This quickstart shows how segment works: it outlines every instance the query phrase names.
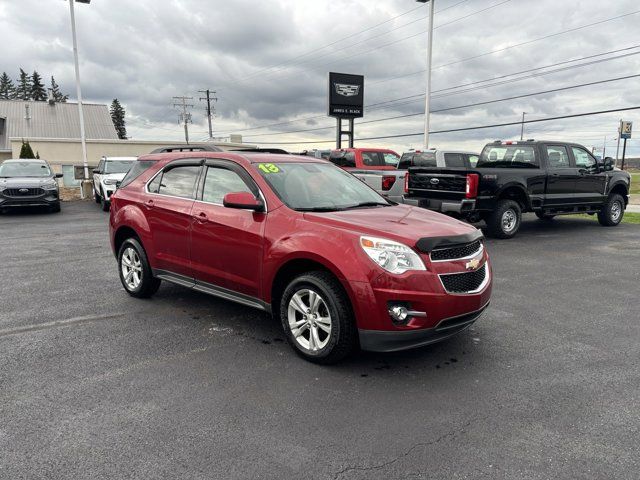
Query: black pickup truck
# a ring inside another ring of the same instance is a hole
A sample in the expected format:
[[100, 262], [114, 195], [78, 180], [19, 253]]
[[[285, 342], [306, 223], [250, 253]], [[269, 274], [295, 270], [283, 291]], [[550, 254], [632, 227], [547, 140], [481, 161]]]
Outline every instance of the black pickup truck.
[[614, 168], [613, 159], [598, 160], [583, 146], [567, 142], [526, 140], [515, 142], [496, 141], [485, 145], [475, 169], [410, 167], [405, 182], [404, 202], [410, 204], [458, 216], [472, 222], [483, 220], [487, 223], [487, 234], [497, 238], [511, 238], [518, 232], [523, 212], [534, 212], [540, 219], [549, 220], [557, 215], [582, 213], [597, 214], [599, 222], [605, 226], [617, 226], [621, 221], [628, 202], [630, 174]]

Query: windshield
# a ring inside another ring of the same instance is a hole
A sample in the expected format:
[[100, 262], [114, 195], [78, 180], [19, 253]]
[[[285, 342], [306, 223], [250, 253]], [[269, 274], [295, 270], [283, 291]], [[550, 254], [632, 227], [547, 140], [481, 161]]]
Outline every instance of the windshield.
[[104, 173], [108, 174], [127, 173], [133, 164], [135, 160], [106, 160], [104, 168]]
[[343, 170], [330, 164], [316, 163], [260, 163], [253, 166], [264, 178], [276, 194], [286, 205], [295, 210], [302, 211], [332, 211], [359, 208], [372, 208], [392, 205], [360, 180]]
[[513, 145], [486, 145], [483, 150], [475, 168], [538, 168], [539, 166], [533, 146]]
[[46, 163], [40, 162], [4, 162], [0, 167], [0, 177], [48, 177], [52, 175], [50, 168]]

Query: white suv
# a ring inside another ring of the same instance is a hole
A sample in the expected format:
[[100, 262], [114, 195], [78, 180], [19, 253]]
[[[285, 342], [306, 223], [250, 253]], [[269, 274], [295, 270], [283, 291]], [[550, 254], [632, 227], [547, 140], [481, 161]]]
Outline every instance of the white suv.
[[137, 157], [106, 157], [102, 156], [97, 168], [93, 170], [93, 181], [94, 197], [96, 202], [101, 204], [103, 211], [109, 211], [110, 205], [110, 198], [112, 194], [116, 189], [116, 184], [122, 180], [133, 164], [137, 159]]

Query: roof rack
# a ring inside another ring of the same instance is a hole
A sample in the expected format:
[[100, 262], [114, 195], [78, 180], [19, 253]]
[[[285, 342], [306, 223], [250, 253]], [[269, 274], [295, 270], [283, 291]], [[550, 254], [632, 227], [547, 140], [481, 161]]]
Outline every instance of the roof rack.
[[240, 148], [229, 150], [234, 152], [251, 153], [262, 153], [283, 154], [289, 154], [289, 152], [283, 149], [277, 148], [261, 148], [258, 147], [254, 148]]
[[181, 152], [200, 152], [205, 151], [216, 152], [220, 152], [225, 151], [219, 147], [211, 145], [178, 145], [162, 147], [156, 149], [149, 153], [153, 154], [158, 153]]

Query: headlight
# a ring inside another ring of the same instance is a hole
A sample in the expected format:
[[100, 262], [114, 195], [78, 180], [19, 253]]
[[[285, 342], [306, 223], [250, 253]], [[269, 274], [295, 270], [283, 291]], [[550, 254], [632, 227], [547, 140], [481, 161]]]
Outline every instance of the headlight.
[[116, 185], [118, 181], [119, 180], [113, 179], [107, 179], [103, 180], [103, 182], [105, 185]]
[[426, 270], [425, 266], [418, 254], [414, 252], [411, 248], [403, 244], [390, 240], [381, 238], [362, 236], [360, 239], [360, 244], [363, 249], [372, 260], [381, 267], [391, 273], [400, 274], [410, 270]]
[[44, 184], [41, 185], [41, 189], [42, 188], [46, 190], [52, 190], [57, 188], [58, 186], [57, 182], [53, 181], [52, 182], [48, 182]]

